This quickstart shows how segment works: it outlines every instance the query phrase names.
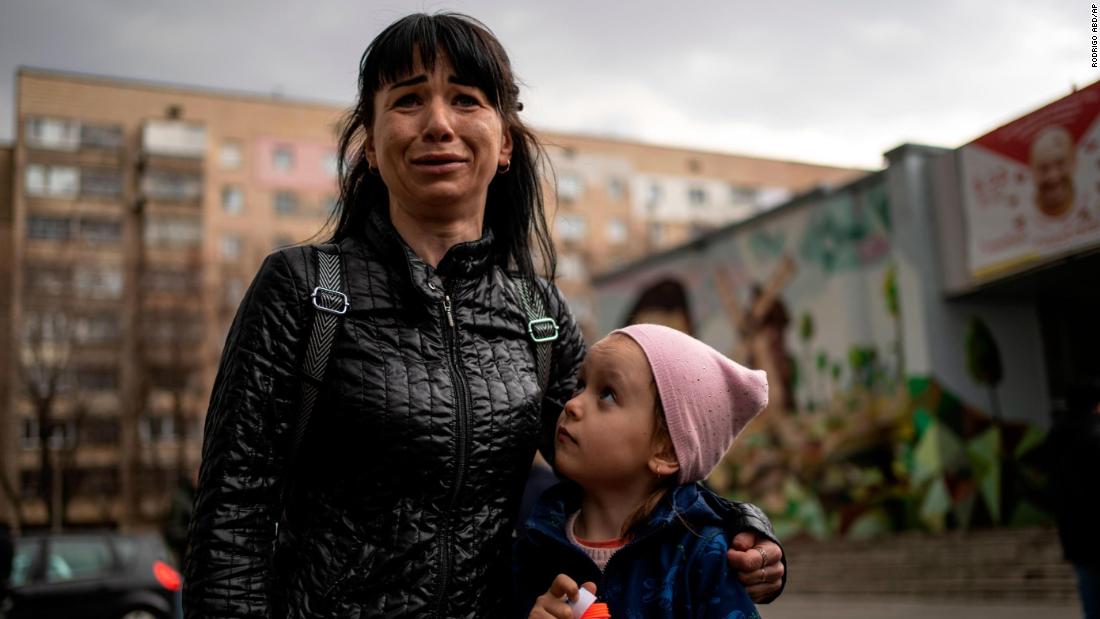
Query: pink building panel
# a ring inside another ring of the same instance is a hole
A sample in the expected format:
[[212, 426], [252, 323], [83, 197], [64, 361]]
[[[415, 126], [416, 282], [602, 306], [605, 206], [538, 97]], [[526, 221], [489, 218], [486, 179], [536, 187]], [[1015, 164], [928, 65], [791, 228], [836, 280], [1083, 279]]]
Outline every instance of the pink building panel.
[[329, 144], [281, 139], [273, 137], [263, 137], [254, 142], [254, 168], [257, 181], [264, 185], [277, 188], [332, 190], [336, 188], [335, 164], [336, 160], [336, 148]]

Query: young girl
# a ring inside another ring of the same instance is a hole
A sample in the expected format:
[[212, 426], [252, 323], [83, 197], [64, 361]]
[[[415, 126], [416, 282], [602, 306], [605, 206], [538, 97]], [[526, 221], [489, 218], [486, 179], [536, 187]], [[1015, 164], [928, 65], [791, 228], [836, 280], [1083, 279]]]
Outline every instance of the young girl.
[[767, 404], [766, 373], [745, 368], [700, 341], [668, 327], [640, 323], [615, 331], [591, 347], [583, 363], [574, 395], [558, 419], [555, 456], [557, 472], [570, 480], [548, 490], [533, 510], [525, 537], [516, 544], [517, 591], [522, 609], [533, 617], [571, 617], [566, 597], [576, 598], [578, 583], [593, 583], [614, 619], [641, 617], [758, 617], [754, 605], [726, 561], [729, 521], [737, 515], [698, 484], [717, 465], [736, 436]]

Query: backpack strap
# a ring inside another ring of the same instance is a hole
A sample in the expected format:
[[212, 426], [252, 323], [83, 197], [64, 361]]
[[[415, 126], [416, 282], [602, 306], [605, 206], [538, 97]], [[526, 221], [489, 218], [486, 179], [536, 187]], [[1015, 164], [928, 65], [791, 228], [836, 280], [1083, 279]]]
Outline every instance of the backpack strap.
[[301, 363], [302, 387], [299, 413], [294, 425], [288, 462], [293, 466], [309, 424], [310, 418], [331, 356], [336, 332], [340, 322], [350, 305], [343, 276], [341, 253], [337, 243], [312, 245], [317, 267], [317, 285], [312, 291], [310, 296], [315, 312], [307, 346]]
[[559, 327], [555, 320], [547, 314], [542, 296], [536, 288], [536, 284], [529, 277], [520, 277], [517, 285], [515, 280], [509, 278], [517, 289], [521, 306], [528, 320], [527, 327], [527, 332], [532, 341], [535, 348], [536, 367], [540, 391], [544, 393], [548, 384], [552, 351], [552, 342], [559, 337]]

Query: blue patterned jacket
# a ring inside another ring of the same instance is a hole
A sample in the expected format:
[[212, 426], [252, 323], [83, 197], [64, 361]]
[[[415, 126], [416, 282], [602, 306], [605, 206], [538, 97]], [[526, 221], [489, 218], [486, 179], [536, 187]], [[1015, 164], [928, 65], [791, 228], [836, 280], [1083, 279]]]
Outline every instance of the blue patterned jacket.
[[666, 496], [634, 539], [611, 558], [602, 574], [594, 562], [581, 550], [568, 541], [564, 529], [568, 515], [579, 508], [581, 492], [573, 483], [565, 482], [551, 488], [541, 498], [527, 524], [527, 534], [517, 542], [515, 568], [518, 615], [526, 617], [536, 598], [547, 590], [558, 573], [565, 573], [579, 584], [589, 581], [597, 583], [597, 598], [607, 603], [613, 619], [676, 618], [759, 619], [755, 606], [725, 559], [730, 539], [729, 529], [737, 530], [736, 523], [742, 516], [736, 505], [724, 501], [698, 484], [681, 485]]

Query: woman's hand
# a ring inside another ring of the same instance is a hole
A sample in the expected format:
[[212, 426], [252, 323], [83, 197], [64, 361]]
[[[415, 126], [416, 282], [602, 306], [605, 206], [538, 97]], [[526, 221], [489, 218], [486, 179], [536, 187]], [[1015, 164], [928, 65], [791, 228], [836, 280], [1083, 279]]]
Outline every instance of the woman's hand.
[[[576, 600], [579, 592], [579, 588], [576, 582], [564, 574], [559, 574], [555, 579], [546, 593], [538, 597], [529, 615], [529, 619], [574, 619], [570, 606], [565, 602], [565, 598]], [[596, 593], [596, 584], [587, 581], [583, 586], [592, 593]]]
[[782, 551], [776, 543], [750, 532], [742, 532], [734, 537], [727, 555], [730, 567], [738, 573], [738, 577], [755, 603], [766, 603], [782, 588], [785, 566], [781, 563]]

